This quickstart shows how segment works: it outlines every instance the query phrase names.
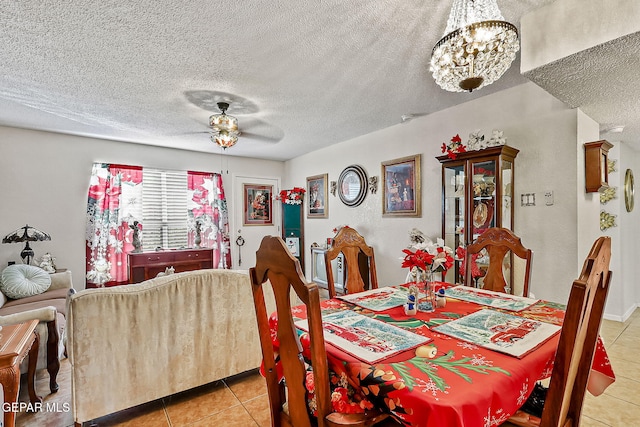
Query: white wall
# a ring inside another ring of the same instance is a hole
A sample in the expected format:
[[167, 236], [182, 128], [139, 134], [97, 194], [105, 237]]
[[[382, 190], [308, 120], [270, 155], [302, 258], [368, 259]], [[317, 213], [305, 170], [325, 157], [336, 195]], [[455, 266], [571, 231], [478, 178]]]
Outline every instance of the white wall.
[[[614, 283], [620, 283], [617, 288], [622, 289], [620, 312], [622, 316], [621, 320], [627, 320], [632, 313], [634, 307], [640, 307], [640, 261], [640, 157], [639, 152], [622, 142], [619, 146], [618, 168], [617, 177], [618, 195], [617, 204], [619, 213], [618, 220], [618, 227], [620, 234], [620, 242], [617, 247], [618, 252], [613, 254], [620, 259], [620, 282], [616, 281], [617, 270], [613, 277]], [[634, 174], [635, 182], [635, 206], [632, 212], [626, 212], [624, 197], [624, 177], [627, 169], [631, 169]]]
[[[230, 211], [234, 210], [232, 174], [243, 173], [253, 176], [282, 176], [284, 168], [283, 162], [224, 156], [111, 141], [5, 127], [0, 127], [0, 237], [27, 223], [49, 233], [53, 240], [31, 243], [37, 257], [49, 251], [57, 260], [57, 267], [67, 268], [73, 272], [74, 285], [78, 290], [85, 287], [85, 231], [88, 184], [93, 162], [119, 163], [159, 168], [220, 172], [224, 168], [223, 180]], [[0, 244], [0, 270], [6, 266], [8, 261], [22, 262], [19, 256], [23, 244]], [[233, 266], [237, 267], [237, 253], [232, 233]], [[233, 215], [230, 215], [230, 230], [237, 229]]]
[[[383, 218], [381, 212], [381, 190], [376, 194], [369, 194], [361, 206], [354, 208], [345, 207], [337, 197], [329, 196], [329, 219], [305, 219], [307, 272], [309, 268], [309, 245], [314, 241], [320, 243], [333, 236], [332, 229], [339, 224], [347, 224], [359, 230], [375, 248], [380, 286], [401, 282], [407, 273], [400, 266], [401, 251], [408, 243], [408, 231], [415, 226], [434, 238], [441, 235], [441, 165], [434, 157], [441, 155], [440, 146], [458, 132], [465, 143], [470, 132], [481, 128], [489, 138], [493, 129], [503, 129], [508, 144], [520, 150], [515, 166], [515, 231], [534, 252], [531, 289], [537, 297], [562, 302], [566, 301], [571, 283], [578, 273], [578, 260], [586, 255], [578, 246], [579, 228], [577, 218], [578, 159], [583, 157], [577, 149], [577, 110], [569, 108], [532, 83], [528, 83], [481, 98], [429, 115], [299, 157], [286, 163], [286, 177], [282, 183], [285, 188], [305, 185], [307, 176], [329, 173], [329, 181], [336, 180], [344, 167], [354, 163], [362, 165], [369, 175], [381, 175], [381, 162], [420, 153], [423, 157], [422, 170], [422, 218]], [[523, 208], [519, 206], [520, 193], [536, 193], [536, 206]], [[549, 207], [544, 205], [544, 191], [554, 190], [555, 204]], [[593, 218], [593, 227], [597, 226], [599, 218]], [[597, 130], [592, 140], [599, 138]]]
[[637, 152], [627, 144], [616, 141], [610, 141], [615, 145], [609, 152], [609, 159], [617, 160], [617, 170], [609, 174], [609, 185], [616, 188], [617, 198], [599, 207], [600, 209], [616, 216], [616, 226], [601, 233], [612, 237], [612, 251], [611, 270], [613, 274], [605, 311], [605, 317], [612, 320], [624, 321], [629, 317], [640, 301], [640, 286], [637, 279], [640, 268], [640, 261], [638, 237], [640, 233], [640, 211], [637, 206], [630, 213], [626, 211], [624, 195], [624, 181], [625, 173], [628, 167], [636, 174], [640, 169], [640, 159]]

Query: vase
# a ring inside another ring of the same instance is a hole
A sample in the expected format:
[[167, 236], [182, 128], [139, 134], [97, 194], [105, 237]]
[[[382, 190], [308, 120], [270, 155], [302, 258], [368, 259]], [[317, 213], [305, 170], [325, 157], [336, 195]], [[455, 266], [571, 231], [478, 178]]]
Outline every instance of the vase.
[[435, 283], [433, 280], [433, 271], [420, 271], [417, 275], [417, 281], [421, 284], [421, 288], [422, 288], [425, 295], [424, 299], [421, 300], [417, 307], [418, 311], [425, 312], [434, 312], [436, 307], [435, 295]]

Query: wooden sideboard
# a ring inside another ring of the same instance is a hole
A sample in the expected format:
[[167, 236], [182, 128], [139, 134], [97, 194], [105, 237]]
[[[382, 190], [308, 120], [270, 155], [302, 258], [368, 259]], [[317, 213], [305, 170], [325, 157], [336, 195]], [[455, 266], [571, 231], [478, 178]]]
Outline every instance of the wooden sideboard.
[[173, 267], [176, 273], [181, 272], [202, 269], [213, 268], [213, 249], [187, 249], [185, 250], [171, 250], [152, 252], [128, 253], [128, 261], [129, 283], [137, 283], [156, 277], [158, 273], [163, 272], [169, 267]]

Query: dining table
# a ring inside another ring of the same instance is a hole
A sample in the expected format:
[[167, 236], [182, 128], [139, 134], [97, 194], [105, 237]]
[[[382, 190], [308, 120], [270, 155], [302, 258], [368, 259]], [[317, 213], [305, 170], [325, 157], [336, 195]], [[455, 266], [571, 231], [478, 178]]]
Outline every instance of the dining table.
[[[365, 395], [374, 406], [389, 413], [404, 425], [419, 427], [488, 427], [502, 424], [523, 405], [537, 382], [550, 378], [565, 308], [563, 304], [542, 300], [534, 300], [438, 282], [434, 286], [441, 296], [433, 311], [419, 310], [414, 314], [406, 314], [405, 306], [412, 283], [380, 288], [321, 301], [325, 342], [331, 370], [346, 372], [351, 385]], [[588, 390], [592, 395], [599, 395], [616, 379], [602, 341], [598, 339]], [[293, 319], [302, 334], [306, 328], [306, 305], [292, 306]], [[539, 336], [526, 347], [518, 347], [533, 329]], [[469, 331], [477, 326], [483, 328], [479, 334], [488, 333], [484, 341], [474, 338], [475, 332]], [[271, 330], [275, 346], [277, 333]], [[277, 329], [277, 320], [271, 324]], [[419, 292], [418, 299], [425, 296]]]

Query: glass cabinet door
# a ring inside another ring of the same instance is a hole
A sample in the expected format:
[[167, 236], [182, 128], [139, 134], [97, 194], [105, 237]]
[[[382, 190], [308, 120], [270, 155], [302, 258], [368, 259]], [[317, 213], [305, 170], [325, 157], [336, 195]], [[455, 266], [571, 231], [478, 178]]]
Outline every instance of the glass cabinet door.
[[512, 202], [513, 204], [513, 162], [504, 160], [501, 165], [501, 178], [502, 210], [502, 226], [513, 231]]
[[[443, 170], [444, 188], [444, 237], [445, 245], [455, 250], [458, 246], [465, 244], [464, 232], [465, 222], [465, 200], [466, 184], [464, 163], [446, 165]], [[448, 271], [445, 280], [455, 282], [460, 276], [461, 261], [456, 259], [454, 267]]]
[[472, 195], [473, 199], [472, 210], [472, 215], [470, 223], [471, 231], [470, 241], [475, 241], [477, 237], [489, 228], [494, 227], [497, 219], [496, 186], [496, 166], [497, 162], [493, 160], [487, 161], [471, 162], [472, 176]]

